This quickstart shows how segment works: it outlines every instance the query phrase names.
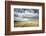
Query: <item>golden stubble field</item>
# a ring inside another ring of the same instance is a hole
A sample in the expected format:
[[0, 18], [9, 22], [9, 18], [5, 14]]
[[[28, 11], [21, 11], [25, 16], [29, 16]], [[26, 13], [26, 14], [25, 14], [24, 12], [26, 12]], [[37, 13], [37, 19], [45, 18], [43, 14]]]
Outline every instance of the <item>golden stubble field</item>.
[[18, 21], [14, 22], [14, 27], [33, 27], [38, 26], [38, 22], [39, 24], [38, 20], [33, 20], [31, 21]]

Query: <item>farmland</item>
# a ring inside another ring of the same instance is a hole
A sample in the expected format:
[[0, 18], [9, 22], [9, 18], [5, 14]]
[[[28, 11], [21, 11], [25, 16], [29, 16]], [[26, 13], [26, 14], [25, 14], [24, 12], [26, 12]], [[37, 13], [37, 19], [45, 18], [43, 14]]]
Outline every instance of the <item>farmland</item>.
[[33, 27], [38, 26], [38, 22], [39, 24], [38, 20], [34, 19], [36, 20], [28, 21], [14, 21], [14, 27]]

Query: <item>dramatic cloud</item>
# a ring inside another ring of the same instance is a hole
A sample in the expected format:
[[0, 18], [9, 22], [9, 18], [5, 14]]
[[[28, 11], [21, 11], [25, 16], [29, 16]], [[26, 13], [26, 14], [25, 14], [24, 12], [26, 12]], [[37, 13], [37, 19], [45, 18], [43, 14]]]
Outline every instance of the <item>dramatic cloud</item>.
[[22, 17], [37, 17], [39, 13], [38, 14], [38, 9], [23, 9], [18, 8], [14, 9], [14, 12], [15, 16]]

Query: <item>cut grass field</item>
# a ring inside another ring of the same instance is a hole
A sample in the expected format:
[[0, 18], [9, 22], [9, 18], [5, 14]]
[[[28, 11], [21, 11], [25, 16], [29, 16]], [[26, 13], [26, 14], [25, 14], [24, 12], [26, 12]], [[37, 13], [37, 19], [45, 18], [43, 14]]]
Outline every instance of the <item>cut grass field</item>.
[[14, 21], [14, 27], [34, 27], [38, 26], [38, 20], [35, 20], [31, 21]]

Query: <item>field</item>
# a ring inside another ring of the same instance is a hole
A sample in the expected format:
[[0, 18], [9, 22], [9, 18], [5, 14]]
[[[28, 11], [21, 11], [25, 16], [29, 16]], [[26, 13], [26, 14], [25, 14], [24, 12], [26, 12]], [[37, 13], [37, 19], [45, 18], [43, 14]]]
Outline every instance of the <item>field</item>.
[[38, 20], [34, 20], [30, 21], [14, 21], [14, 27], [34, 27], [38, 26], [38, 22], [39, 24]]

